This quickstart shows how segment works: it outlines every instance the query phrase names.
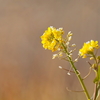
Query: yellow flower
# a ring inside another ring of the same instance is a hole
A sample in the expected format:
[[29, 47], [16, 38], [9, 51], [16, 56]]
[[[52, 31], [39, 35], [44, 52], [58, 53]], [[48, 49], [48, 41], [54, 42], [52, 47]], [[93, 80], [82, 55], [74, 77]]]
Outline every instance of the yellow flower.
[[98, 49], [99, 48], [98, 41], [91, 40], [91, 41], [86, 42], [86, 44], [85, 42], [83, 46], [79, 51], [79, 55], [83, 57], [84, 58], [88, 57], [85, 55], [88, 54], [92, 54], [94, 51], [94, 49]]
[[42, 43], [44, 48], [47, 49], [54, 51], [58, 50], [61, 46], [61, 44], [63, 40], [62, 35], [64, 32], [62, 28], [56, 29], [57, 28], [50, 26], [52, 27], [48, 27], [48, 28], [41, 37], [41, 41], [42, 39], [41, 43]]

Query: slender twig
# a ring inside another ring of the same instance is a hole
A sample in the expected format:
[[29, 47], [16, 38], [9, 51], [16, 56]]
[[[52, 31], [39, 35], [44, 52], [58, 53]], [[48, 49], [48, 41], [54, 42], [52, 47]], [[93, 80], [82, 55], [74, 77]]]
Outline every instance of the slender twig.
[[81, 91], [71, 90], [67, 87], [66, 86], [67, 91], [72, 92], [85, 92], [83, 90]]
[[69, 62], [69, 60], [65, 58], [60, 58], [62, 59]]
[[70, 72], [75, 73], [75, 72], [65, 68], [61, 68], [64, 70]]
[[90, 74], [91, 72], [91, 66], [90, 69], [88, 73], [83, 79], [83, 80], [87, 78]]
[[90, 66], [91, 68], [92, 66], [92, 65], [89, 61], [88, 63]]

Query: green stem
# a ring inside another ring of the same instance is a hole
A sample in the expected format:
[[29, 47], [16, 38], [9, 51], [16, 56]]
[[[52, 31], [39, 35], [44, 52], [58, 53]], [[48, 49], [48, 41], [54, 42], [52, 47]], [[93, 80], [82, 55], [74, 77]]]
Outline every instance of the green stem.
[[98, 66], [98, 63], [95, 55], [94, 54], [93, 52], [92, 55], [95, 61], [97, 66]]
[[90, 97], [86, 87], [84, 83], [82, 78], [81, 77], [79, 72], [76, 68], [73, 61], [72, 60], [70, 56], [68, 56], [69, 54], [69, 53], [63, 43], [62, 45], [68, 57], [68, 60], [69, 60], [72, 67], [75, 73], [78, 78], [81, 85], [84, 91], [87, 98], [87, 100], [90, 100]]
[[[99, 82], [97, 82], [96, 84], [95, 82], [94, 89], [93, 100], [96, 100], [98, 95], [98, 90], [99, 92], [98, 86]], [[92, 55], [95, 61], [96, 65], [95, 67], [97, 68], [95, 68], [96, 72], [96, 76], [97, 78], [98, 68], [98, 62], [95, 55], [94, 54], [93, 52]]]
[[98, 92], [97, 89], [97, 83], [95, 83], [94, 90], [93, 100], [96, 100]]

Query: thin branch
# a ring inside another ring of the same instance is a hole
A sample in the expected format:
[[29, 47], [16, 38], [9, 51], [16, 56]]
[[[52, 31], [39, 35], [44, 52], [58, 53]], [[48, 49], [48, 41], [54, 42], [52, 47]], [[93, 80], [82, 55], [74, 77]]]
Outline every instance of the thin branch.
[[82, 79], [84, 80], [85, 79], [90, 75], [91, 71], [92, 68], [90, 67], [88, 74]]
[[66, 86], [67, 91], [72, 92], [84, 92], [84, 90], [80, 91], [71, 90], [67, 87]]
[[91, 63], [87, 61], [90, 66], [91, 68], [92, 66], [92, 64]]
[[67, 57], [63, 58], [60, 59], [62, 59], [69, 62], [68, 58], [67, 60], [66, 58]]
[[62, 68], [64, 70], [68, 72], [74, 73], [74, 71], [68, 70], [70, 69]]

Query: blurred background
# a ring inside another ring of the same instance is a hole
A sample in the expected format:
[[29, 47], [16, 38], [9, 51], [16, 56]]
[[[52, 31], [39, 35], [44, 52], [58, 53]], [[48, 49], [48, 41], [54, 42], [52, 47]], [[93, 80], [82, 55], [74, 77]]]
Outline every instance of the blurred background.
[[[75, 93], [67, 91], [66, 88], [67, 87], [72, 90], [78, 91], [82, 90], [77, 78], [74, 73], [68, 76], [66, 71], [58, 69], [58, 65], [68, 69], [70, 68], [70, 65], [66, 62], [58, 59], [52, 60], [52, 55], [55, 54], [48, 50], [43, 49], [40, 37], [43, 33], [49, 26], [53, 26], [57, 28], [63, 27], [66, 35], [68, 31], [72, 31], [74, 33], [73, 38], [71, 42], [77, 44], [77, 49], [74, 54], [74, 58], [78, 57], [77, 56], [78, 50], [82, 47], [83, 43], [88, 41], [92, 39], [100, 41], [99, 37], [100, 35], [100, 0], [44, 0], [0, 0], [0, 100], [86, 100], [84, 93], [75, 92]], [[81, 60], [81, 57], [76, 65], [82, 76], [83, 77], [88, 73], [89, 69], [89, 65], [86, 61], [86, 59]], [[93, 91], [93, 86], [94, 72], [92, 71], [89, 77], [85, 79], [85, 83], [89, 91], [92, 97]]]

